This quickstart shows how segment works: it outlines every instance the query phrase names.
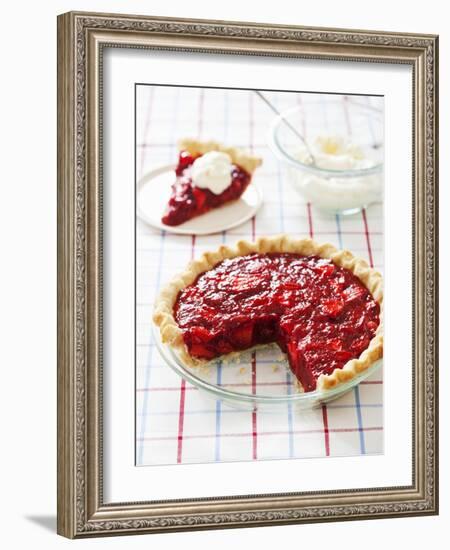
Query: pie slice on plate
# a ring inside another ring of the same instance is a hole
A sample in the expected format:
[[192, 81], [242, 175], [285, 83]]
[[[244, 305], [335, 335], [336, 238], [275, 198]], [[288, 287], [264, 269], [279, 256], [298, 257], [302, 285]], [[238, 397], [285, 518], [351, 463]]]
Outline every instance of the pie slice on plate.
[[182, 139], [179, 144], [180, 149], [178, 163], [175, 170], [176, 179], [172, 186], [171, 195], [161, 222], [170, 226], [177, 226], [191, 219], [239, 198], [244, 192], [250, 183], [255, 169], [263, 162], [260, 158], [246, 153], [241, 149], [233, 147], [227, 147], [217, 142], [211, 141], [201, 141], [193, 139]]
[[262, 238], [255, 242], [239, 241], [235, 247], [222, 246], [215, 252], [207, 252], [199, 259], [191, 262], [184, 273], [173, 280], [160, 294], [155, 304], [154, 321], [159, 327], [162, 341], [172, 347], [186, 364], [193, 366], [205, 363], [215, 358], [274, 342], [286, 353], [290, 367], [304, 392], [327, 389], [347, 381], [368, 368], [383, 355], [382, 314], [383, 295], [381, 275], [361, 259], [356, 258], [348, 251], [340, 251], [329, 244], [319, 244], [309, 239], [296, 240], [286, 235]]

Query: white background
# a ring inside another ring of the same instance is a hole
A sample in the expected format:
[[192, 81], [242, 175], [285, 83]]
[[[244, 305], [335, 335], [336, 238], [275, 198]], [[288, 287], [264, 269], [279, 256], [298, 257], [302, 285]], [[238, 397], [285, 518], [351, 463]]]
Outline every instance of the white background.
[[[112, 546], [172, 548], [181, 544], [186, 548], [226, 548], [234, 544], [273, 548], [281, 538], [287, 544], [309, 544], [339, 548], [379, 548], [398, 538], [407, 548], [440, 547], [450, 516], [449, 478], [448, 469], [444, 467], [449, 459], [448, 429], [449, 401], [443, 393], [441, 412], [441, 517], [249, 529], [94, 540], [72, 543], [54, 535], [56, 504], [56, 143], [56, 14], [75, 9], [296, 24], [419, 32], [441, 33], [441, 58], [443, 67], [450, 52], [450, 33], [446, 27], [447, 17], [441, 3], [436, 0], [395, 4], [387, 0], [364, 3], [352, 0], [296, 4], [288, 0], [262, 4], [229, 0], [221, 5], [193, 0], [189, 2], [153, 0], [151, 4], [137, 1], [77, 1], [44, 3], [16, 2], [3, 8], [1, 113], [0, 124], [2, 140], [2, 199], [0, 203], [1, 240], [3, 253], [0, 292], [2, 340], [1, 352], [2, 380], [1, 406], [2, 430], [1, 480], [3, 541], [5, 547], [59, 548], [71, 544]], [[449, 77], [447, 71], [441, 71], [441, 121], [449, 120], [450, 110], [445, 98], [449, 96]], [[446, 236], [450, 233], [448, 216], [442, 215], [441, 250], [448, 249]], [[441, 152], [449, 149], [450, 143], [448, 126], [441, 133]], [[449, 372], [442, 360], [441, 389], [449, 386]], [[443, 212], [450, 198], [448, 188], [442, 185], [441, 202]], [[441, 163], [441, 181], [448, 181], [450, 174], [448, 164]], [[442, 287], [440, 303], [448, 303], [449, 291]], [[441, 331], [449, 329], [442, 318]]]

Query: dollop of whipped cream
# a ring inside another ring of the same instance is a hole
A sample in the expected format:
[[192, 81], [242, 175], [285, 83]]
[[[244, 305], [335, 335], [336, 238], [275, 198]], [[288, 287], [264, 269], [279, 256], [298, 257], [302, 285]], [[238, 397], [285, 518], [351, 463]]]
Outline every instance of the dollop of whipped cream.
[[[380, 199], [382, 192], [382, 174], [365, 175], [352, 177], [339, 174], [327, 175], [311, 174], [292, 169], [291, 174], [295, 184], [306, 198], [319, 208], [330, 211], [342, 211], [361, 207]], [[337, 171], [344, 170], [366, 169], [375, 166], [375, 161], [367, 157], [361, 149], [349, 140], [340, 136], [325, 135], [317, 137], [311, 145], [312, 151], [318, 168], [328, 169]], [[312, 160], [306, 148], [302, 148], [293, 152], [293, 156], [305, 164], [311, 164]]]
[[[340, 136], [332, 136], [325, 135], [323, 136], [318, 136], [312, 146], [313, 152], [317, 166], [326, 169], [339, 170], [368, 168], [371, 163], [364, 155], [361, 149], [356, 145], [350, 141]], [[298, 159], [304, 162], [310, 162], [309, 155], [305, 155], [305, 151], [299, 151]]]
[[200, 188], [208, 189], [213, 193], [217, 195], [221, 194], [226, 188], [230, 186], [232, 179], [232, 163], [231, 158], [227, 153], [216, 151], [209, 151], [195, 160], [192, 166], [191, 177], [194, 185]]

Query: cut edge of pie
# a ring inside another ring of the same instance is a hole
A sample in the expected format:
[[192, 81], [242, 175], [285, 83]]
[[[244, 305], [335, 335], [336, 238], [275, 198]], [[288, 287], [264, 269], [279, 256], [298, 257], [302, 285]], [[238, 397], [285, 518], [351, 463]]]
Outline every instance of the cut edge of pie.
[[[365, 260], [355, 257], [349, 250], [339, 250], [330, 243], [320, 244], [309, 238], [298, 239], [285, 234], [277, 236], [262, 237], [253, 242], [241, 239], [233, 246], [222, 245], [214, 252], [205, 252], [200, 258], [190, 262], [185, 271], [174, 277], [161, 291], [155, 303], [153, 321], [159, 328], [162, 342], [171, 346], [185, 364], [195, 367], [207, 364], [209, 361], [195, 358], [190, 355], [184, 342], [182, 331], [177, 324], [173, 314], [173, 308], [180, 291], [196, 281], [198, 276], [211, 269], [224, 260], [254, 253], [293, 253], [305, 256], [314, 255], [330, 260], [338, 266], [348, 269], [364, 284], [380, 307], [379, 324], [368, 346], [358, 358], [349, 360], [342, 368], [336, 368], [329, 374], [321, 374], [317, 380], [317, 390], [326, 390], [348, 381], [366, 370], [383, 356], [383, 282], [381, 274], [369, 266]], [[225, 355], [229, 357], [241, 354], [241, 350]]]
[[180, 151], [186, 151], [193, 156], [203, 155], [208, 152], [215, 151], [225, 153], [229, 155], [233, 164], [235, 164], [241, 167], [251, 175], [262, 163], [262, 158], [250, 154], [244, 150], [238, 147], [226, 146], [219, 142], [213, 141], [203, 141], [192, 138], [184, 138], [178, 141], [178, 146]]

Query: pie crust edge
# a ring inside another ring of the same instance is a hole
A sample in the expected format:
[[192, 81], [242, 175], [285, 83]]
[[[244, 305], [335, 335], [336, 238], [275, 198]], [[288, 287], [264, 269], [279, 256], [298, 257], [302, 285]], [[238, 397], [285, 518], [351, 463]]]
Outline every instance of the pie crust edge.
[[208, 152], [215, 151], [226, 153], [230, 156], [232, 162], [245, 169], [248, 173], [252, 175], [256, 168], [262, 164], [262, 158], [252, 155], [237, 147], [226, 146], [219, 142], [215, 141], [203, 141], [191, 138], [183, 138], [178, 143], [179, 150], [184, 150], [194, 156], [200, 154], [202, 155]]
[[[223, 260], [253, 253], [285, 252], [306, 255], [316, 255], [322, 258], [331, 260], [337, 265], [348, 269], [361, 280], [380, 306], [380, 323], [368, 346], [358, 358], [350, 360], [341, 368], [335, 368], [331, 374], [321, 374], [317, 380], [317, 390], [330, 389], [353, 378], [370, 367], [375, 362], [383, 356], [383, 282], [381, 274], [369, 266], [365, 260], [355, 257], [349, 250], [339, 250], [330, 243], [320, 244], [309, 238], [297, 239], [287, 235], [270, 236], [262, 237], [253, 242], [245, 240], [238, 241], [234, 246], [222, 245], [214, 252], [205, 252], [200, 258], [190, 262], [185, 271], [174, 277], [161, 291], [155, 302], [153, 321], [159, 328], [162, 342], [171, 346], [185, 363], [191, 366], [205, 365], [209, 361], [196, 359], [190, 356], [184, 343], [181, 329], [179, 328], [173, 315], [173, 307], [180, 291], [194, 282], [199, 275], [211, 269]], [[239, 351], [225, 356], [227, 357], [243, 352]]]

